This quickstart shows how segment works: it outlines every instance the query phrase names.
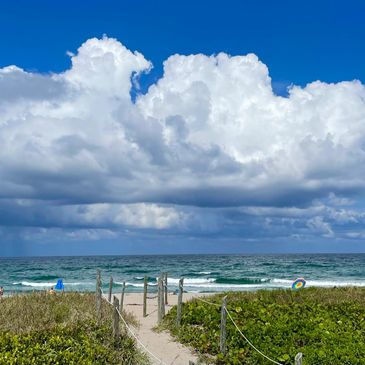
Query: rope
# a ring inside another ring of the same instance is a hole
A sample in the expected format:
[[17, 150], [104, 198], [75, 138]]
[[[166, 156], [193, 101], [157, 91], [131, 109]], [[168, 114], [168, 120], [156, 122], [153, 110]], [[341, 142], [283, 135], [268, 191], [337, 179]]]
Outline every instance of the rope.
[[122, 320], [124, 324], [131, 334], [136, 340], [144, 349], [147, 352], [161, 364], [163, 365], [167, 365], [166, 363], [161, 360], [155, 355], [141, 342], [137, 336], [131, 329], [121, 314], [118, 308], [116, 308], [117, 312]]
[[[144, 349], [147, 353], [148, 353], [161, 364], [163, 365], [167, 365], [166, 363], [161, 360], [155, 355], [141, 342], [137, 336], [131, 329], [121, 314], [118, 308], [115, 308], [120, 317], [127, 329], [136, 340]], [[106, 300], [107, 303], [111, 305], [113, 305], [105, 296], [105, 295], [101, 288], [101, 290], [103, 299]]]
[[[226, 307], [225, 310], [230, 319], [238, 331], [241, 335], [251, 347], [255, 350], [261, 355], [267, 359], [275, 364], [279, 365], [283, 365], [282, 364], [275, 361], [264, 354], [254, 346], [250, 340], [245, 336], [234, 321], [227, 309]], [[207, 301], [201, 298], [198, 297], [194, 299], [196, 299], [207, 304], [216, 306], [221, 307], [221, 305], [216, 303], [210, 302]]]
[[221, 307], [221, 305], [216, 303], [210, 302], [207, 301], [201, 298], [197, 297], [194, 299], [196, 299], [207, 304], [212, 305], [219, 307]]
[[241, 335], [252, 348], [265, 358], [273, 363], [278, 365], [282, 365], [281, 363], [277, 362], [269, 357], [263, 353], [253, 345], [251, 341], [245, 336], [234, 321], [229, 312], [225, 307], [225, 310], [228, 316], [238, 331]]

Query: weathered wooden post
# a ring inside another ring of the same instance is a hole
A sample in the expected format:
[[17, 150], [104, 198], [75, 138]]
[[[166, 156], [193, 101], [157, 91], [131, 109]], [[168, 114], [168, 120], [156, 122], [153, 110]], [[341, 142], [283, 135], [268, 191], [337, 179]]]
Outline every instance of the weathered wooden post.
[[112, 323], [112, 331], [114, 340], [116, 344], [117, 344], [120, 335], [119, 320], [118, 307], [119, 309], [119, 301], [117, 297], [115, 296], [113, 296], [113, 304]]
[[226, 326], [227, 314], [226, 310], [227, 300], [227, 296], [225, 296], [222, 301], [221, 314], [220, 334], [220, 351], [224, 356], [226, 353]]
[[147, 315], [147, 293], [148, 285], [147, 276], [144, 276], [144, 286], [143, 303], [143, 317], [146, 317]]
[[183, 284], [184, 278], [181, 278], [179, 281], [179, 289], [177, 306], [177, 310], [176, 325], [179, 327], [181, 325], [182, 309], [183, 291]]
[[295, 365], [302, 365], [302, 354], [300, 351], [295, 357]]
[[126, 283], [124, 280], [122, 287], [121, 299], [120, 304], [120, 308], [119, 310], [122, 315], [124, 301], [124, 297], [125, 291]]
[[167, 280], [168, 282], [168, 275], [166, 271], [164, 274], [164, 285], [165, 301], [165, 305], [169, 304], [168, 303], [168, 285]]
[[158, 324], [160, 324], [162, 320], [161, 302], [161, 276], [159, 276], [158, 279], [158, 292], [157, 296], [158, 302], [157, 308], [158, 312]]
[[100, 270], [97, 270], [96, 285], [96, 291], [95, 295], [96, 301], [96, 313], [97, 321], [100, 321], [101, 319], [101, 300], [102, 302], [101, 293], [101, 275]]
[[111, 304], [112, 295], [113, 279], [111, 275], [110, 279], [109, 288], [108, 300]]
[[165, 274], [161, 273], [160, 277], [161, 281], [160, 279], [161, 291], [160, 289], [161, 299], [160, 303], [161, 305], [161, 317], [164, 318], [165, 314], [165, 307], [164, 284], [164, 275]]

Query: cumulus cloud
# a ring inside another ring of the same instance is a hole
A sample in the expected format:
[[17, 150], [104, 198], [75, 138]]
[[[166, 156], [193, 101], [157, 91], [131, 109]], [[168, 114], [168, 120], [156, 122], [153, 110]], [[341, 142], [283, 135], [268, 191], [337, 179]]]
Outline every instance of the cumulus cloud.
[[26, 71], [14, 65], [0, 69], [0, 225], [6, 227], [12, 225], [46, 227], [78, 227], [94, 229], [152, 229], [190, 235], [208, 234], [252, 237], [260, 226], [262, 235], [284, 237], [311, 235], [356, 237], [350, 231], [351, 224], [358, 226], [355, 232], [360, 232], [364, 222], [361, 204], [364, 194], [365, 152], [365, 86], [357, 80], [332, 84], [316, 81], [303, 87], [292, 85], [286, 98], [273, 93], [268, 67], [253, 54], [233, 57], [224, 53], [208, 56], [200, 54], [187, 56], [173, 55], [164, 62], [164, 75], [143, 94], [137, 95], [135, 102], [130, 98], [132, 83], [153, 66], [141, 53], [130, 51], [115, 39], [104, 37], [86, 41], [75, 54], [70, 52], [72, 67], [63, 73], [43, 75]]

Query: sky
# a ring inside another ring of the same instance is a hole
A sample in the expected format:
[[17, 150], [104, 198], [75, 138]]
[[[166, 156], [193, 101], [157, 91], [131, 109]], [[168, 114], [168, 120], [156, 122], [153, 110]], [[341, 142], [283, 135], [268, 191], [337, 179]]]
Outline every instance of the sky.
[[363, 1], [199, 1], [120, 1], [56, 2], [34, 1], [0, 2], [0, 256], [135, 254], [200, 253], [365, 252], [365, 51], [363, 44], [365, 25], [362, 18], [365, 8]]

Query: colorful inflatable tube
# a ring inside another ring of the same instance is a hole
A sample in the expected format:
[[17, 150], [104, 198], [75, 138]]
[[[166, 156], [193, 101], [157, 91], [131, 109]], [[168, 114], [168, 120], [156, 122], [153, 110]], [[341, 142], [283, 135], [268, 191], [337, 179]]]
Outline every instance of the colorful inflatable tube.
[[297, 290], [304, 288], [306, 284], [306, 282], [303, 278], [299, 278], [295, 280], [292, 285], [292, 289]]

